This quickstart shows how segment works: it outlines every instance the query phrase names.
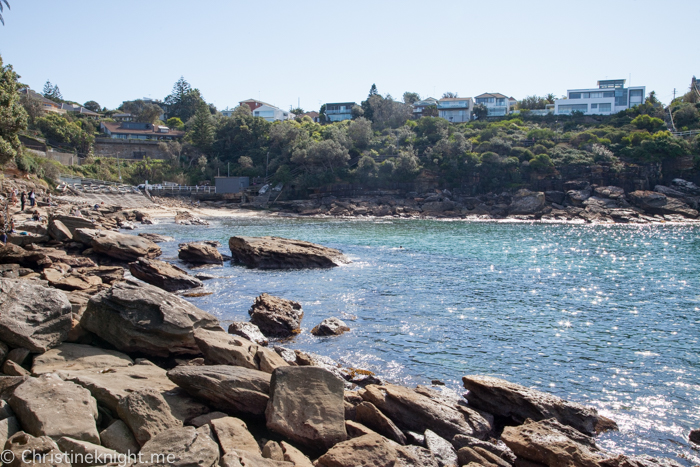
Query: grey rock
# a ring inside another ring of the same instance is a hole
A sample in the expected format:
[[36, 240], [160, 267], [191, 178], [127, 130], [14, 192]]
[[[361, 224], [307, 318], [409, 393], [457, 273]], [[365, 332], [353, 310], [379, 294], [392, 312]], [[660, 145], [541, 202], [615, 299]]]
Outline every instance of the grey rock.
[[264, 292], [262, 295], [258, 296], [248, 312], [251, 317], [251, 323], [257, 325], [263, 334], [267, 336], [282, 337], [287, 337], [300, 332], [300, 324], [303, 317], [303, 311], [301, 305], [297, 302], [272, 296]]
[[456, 435], [452, 441], [452, 445], [458, 450], [464, 447], [468, 447], [473, 449], [477, 447], [489, 451], [510, 464], [514, 464], [516, 457], [512, 451], [500, 440], [487, 441], [463, 435]]
[[679, 191], [695, 196], [700, 196], [700, 189], [697, 185], [692, 182], [688, 181], [678, 178], [672, 180], [671, 184], [673, 188]]
[[194, 338], [194, 328], [217, 330], [221, 329], [216, 318], [182, 299], [153, 286], [132, 281], [116, 283], [111, 288], [92, 296], [80, 322], [83, 328], [96, 334], [123, 352], [139, 352], [149, 355], [164, 357], [171, 355], [192, 354], [200, 353]]
[[280, 445], [276, 441], [270, 440], [264, 446], [262, 450], [262, 457], [273, 460], [278, 461], [284, 461], [284, 453]]
[[563, 424], [571, 426], [585, 434], [593, 434], [602, 430], [616, 427], [613, 422], [599, 415], [595, 409], [586, 407], [576, 403], [566, 401], [558, 397], [497, 378], [485, 376], [472, 375], [463, 377], [464, 387], [469, 390], [466, 397], [471, 406], [499, 416], [509, 418], [518, 423], [522, 423], [528, 418], [536, 421], [553, 417]]
[[275, 237], [230, 237], [229, 246], [233, 259], [251, 268], [272, 269], [330, 268], [351, 262], [338, 250], [299, 240], [293, 240]]
[[50, 348], [59, 344], [66, 339], [71, 328], [71, 305], [64, 293], [55, 289], [43, 287], [23, 280], [0, 279], [0, 307], [3, 311], [3, 318], [0, 322], [0, 340], [14, 347], [23, 347], [37, 353], [45, 352]]
[[194, 366], [181, 366], [168, 371], [167, 375], [172, 381], [193, 396], [204, 400], [219, 409], [244, 414], [260, 415], [264, 413], [269, 399], [270, 389], [270, 374], [256, 370], [240, 367], [224, 365]]
[[221, 332], [209, 331], [202, 329], [197, 329], [194, 334], [196, 343], [203, 353], [206, 362], [213, 364], [234, 365], [264, 371], [270, 374], [275, 368], [288, 365], [276, 352], [253, 343], [242, 337]]
[[140, 446], [135, 439], [131, 430], [123, 420], [116, 420], [100, 433], [100, 439], [103, 446], [123, 454], [136, 453], [140, 450]]
[[[219, 461], [219, 448], [217, 444], [212, 438], [208, 430], [203, 427], [196, 429], [190, 426], [167, 429], [154, 437], [142, 447], [140, 453], [145, 462], [141, 464], [146, 466], [199, 467], [215, 467]], [[162, 461], [152, 461], [163, 455]]]
[[169, 429], [182, 426], [182, 422], [173, 416], [167, 403], [161, 394], [157, 390], [151, 389], [143, 389], [131, 393], [121, 399], [118, 404], [117, 409], [117, 413], [121, 419], [129, 426], [136, 440], [139, 444], [143, 445], [159, 433]]
[[211, 420], [210, 424], [214, 433], [215, 433], [224, 454], [230, 453], [234, 451], [247, 451], [257, 454], [261, 453], [260, 447], [254, 437], [248, 430], [247, 425], [240, 419], [233, 417], [225, 417]]
[[99, 444], [99, 436], [96, 425], [98, 414], [96, 401], [87, 390], [71, 382], [61, 380], [56, 375], [50, 374], [35, 378], [29, 379], [17, 387], [9, 401], [10, 405], [23, 427], [27, 432], [36, 436], [47, 436], [56, 439], [66, 436]]
[[30, 351], [25, 348], [15, 348], [8, 352], [6, 359], [14, 362], [22, 366], [26, 364], [26, 363], [30, 363]]
[[211, 425], [211, 421], [215, 420], [215, 419], [228, 417], [228, 415], [222, 412], [214, 411], [191, 419], [188, 423], [196, 427], [200, 427], [207, 424]]
[[[86, 467], [106, 465], [110, 463], [117, 463], [124, 459], [118, 452], [100, 445], [67, 437], [63, 437], [57, 440], [57, 444], [63, 453], [71, 456], [71, 459], [78, 460], [72, 463], [72, 467]], [[78, 461], [82, 458], [83, 462]]]
[[312, 463], [307, 456], [297, 449], [284, 441], [280, 441], [280, 447], [282, 448], [284, 457], [284, 461], [293, 463], [297, 467], [313, 467]]
[[196, 243], [189, 243], [181, 245], [177, 256], [182, 260], [190, 263], [201, 264], [223, 264], [223, 258], [216, 248], [208, 244], [195, 242]]
[[343, 400], [343, 391], [344, 383], [329, 371], [319, 367], [280, 367], [273, 372], [270, 384], [270, 401], [266, 410], [267, 428], [312, 449], [326, 449], [347, 438], [345, 427]]
[[170, 242], [175, 241], [175, 238], [168, 236], [152, 233], [139, 233], [138, 236], [145, 238], [155, 243]]
[[198, 279], [189, 275], [187, 272], [175, 266], [159, 260], [143, 258], [139, 258], [138, 260], [129, 264], [129, 269], [132, 275], [150, 284], [171, 292], [179, 290], [202, 287], [203, 283]]
[[8, 416], [0, 421], [0, 445], [5, 446], [6, 441], [17, 432], [22, 431], [18, 421], [16, 417], [12, 416]]
[[68, 242], [73, 240], [73, 236], [71, 232], [60, 220], [56, 219], [52, 219], [49, 223], [48, 230], [49, 235], [55, 240], [62, 242]]
[[700, 429], [691, 430], [689, 434], [689, 441], [694, 443], [696, 444], [700, 444]]
[[[71, 467], [71, 464], [65, 459], [54, 440], [47, 436], [35, 437], [21, 430], [8, 439], [4, 446], [6, 451], [12, 452], [13, 461], [2, 464], [8, 467], [27, 467], [31, 466], [50, 467]], [[23, 462], [22, 459], [23, 454], [28, 451], [41, 454], [45, 462], [38, 461]], [[54, 460], [54, 462], [49, 461]]]
[[323, 336], [340, 335], [350, 330], [350, 328], [341, 320], [334, 317], [324, 319], [319, 325], [318, 325], [312, 329], [311, 334], [318, 336]]
[[261, 346], [266, 346], [269, 344], [269, 340], [263, 335], [258, 326], [252, 323], [244, 322], [232, 322], [228, 328], [228, 333], [231, 334], [240, 336]]
[[652, 191], [633, 191], [629, 196], [631, 204], [643, 210], [649, 214], [658, 214], [662, 215], [671, 214], [678, 214], [690, 218], [696, 218], [698, 215], [698, 211], [693, 209], [680, 199], [668, 197], [664, 194]]
[[355, 409], [355, 420], [382, 435], [400, 444], [405, 445], [407, 441], [406, 437], [396, 425], [387, 417], [377, 409], [374, 405], [369, 402], [361, 402]]
[[563, 205], [566, 195], [566, 193], [559, 191], [546, 191], [545, 194], [545, 200], [550, 203], [555, 203], [559, 205]]
[[95, 229], [96, 225], [94, 221], [83, 217], [72, 216], [66, 215], [54, 215], [50, 217], [50, 221], [57, 221], [62, 223], [69, 231], [73, 235], [75, 235], [75, 229]]
[[442, 438], [430, 430], [426, 430], [424, 435], [425, 435], [426, 446], [430, 452], [431, 452], [438, 463], [439, 467], [457, 467], [459, 466], [457, 453], [451, 444], [446, 440]]
[[594, 191], [596, 195], [607, 198], [614, 199], [623, 199], [625, 195], [624, 189], [619, 187], [613, 186], [605, 186], [603, 187], [596, 187]]
[[541, 192], [533, 192], [526, 189], [521, 189], [513, 196], [512, 201], [508, 209], [511, 214], [533, 214], [542, 210], [545, 205], [545, 194]]

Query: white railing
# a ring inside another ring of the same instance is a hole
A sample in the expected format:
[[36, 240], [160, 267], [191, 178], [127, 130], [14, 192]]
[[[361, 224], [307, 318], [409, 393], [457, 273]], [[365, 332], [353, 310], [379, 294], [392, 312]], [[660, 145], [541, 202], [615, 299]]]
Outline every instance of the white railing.
[[216, 186], [175, 186], [153, 185], [149, 185], [148, 189], [153, 195], [158, 195], [162, 193], [189, 193], [187, 194], [196, 193], [216, 193]]

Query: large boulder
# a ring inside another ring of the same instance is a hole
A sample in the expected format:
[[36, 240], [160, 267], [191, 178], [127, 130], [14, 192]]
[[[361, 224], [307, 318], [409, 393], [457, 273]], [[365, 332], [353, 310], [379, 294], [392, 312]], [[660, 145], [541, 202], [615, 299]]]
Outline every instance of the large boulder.
[[139, 258], [138, 260], [129, 264], [129, 269], [132, 275], [141, 280], [170, 292], [186, 289], [197, 288], [203, 285], [200, 280], [191, 276], [185, 271], [175, 266], [165, 262], [153, 259]]
[[276, 237], [230, 237], [229, 246], [233, 258], [251, 268], [272, 269], [328, 268], [349, 263], [349, 259], [338, 250], [304, 241], [287, 239]]
[[131, 453], [135, 453], [140, 450], [140, 446], [136, 441], [130, 428], [122, 420], [116, 419], [109, 426], [100, 433], [100, 439], [103, 446], [123, 454]]
[[343, 393], [344, 383], [331, 372], [321, 367], [280, 367], [273, 372], [270, 384], [270, 400], [266, 412], [267, 428], [312, 449], [325, 450], [346, 439], [347, 435], [345, 427]]
[[698, 211], [693, 209], [680, 199], [668, 197], [661, 193], [653, 191], [645, 191], [642, 190], [629, 193], [630, 203], [650, 214], [658, 214], [662, 215], [671, 214], [679, 214], [688, 218], [696, 218], [698, 215]]
[[119, 260], [130, 261], [134, 261], [141, 257], [154, 258], [161, 255], [161, 249], [154, 243], [146, 238], [109, 231], [101, 231], [92, 238], [91, 246], [95, 252], [103, 254]]
[[244, 421], [234, 417], [221, 417], [223, 418], [212, 419], [209, 423], [218, 440], [224, 455], [234, 451], [248, 451], [257, 454], [261, 454], [260, 448], [257, 442], [253, 436], [248, 430], [247, 426]]
[[372, 403], [402, 429], [418, 432], [423, 432], [427, 427], [442, 437], [451, 440], [455, 435], [459, 434], [481, 438], [485, 438], [490, 430], [490, 425], [482, 416], [466, 406], [442, 399], [428, 392], [424, 394], [405, 387], [387, 384], [383, 386], [373, 385], [367, 386], [359, 392], [364, 400]]
[[58, 375], [63, 379], [74, 382], [88, 389], [99, 404], [107, 408], [113, 413], [117, 413], [119, 401], [130, 394], [141, 390], [154, 389], [158, 391], [167, 402], [174, 417], [184, 422], [210, 411], [206, 406], [196, 401], [186, 392], [175, 384], [169, 379], [165, 370], [146, 361], [142, 361], [132, 366], [124, 367], [112, 366], [108, 368], [96, 368], [73, 371], [69, 369], [58, 371]]
[[278, 337], [286, 337], [297, 334], [301, 331], [300, 324], [303, 317], [303, 311], [301, 305], [297, 302], [273, 296], [265, 293], [257, 297], [248, 312], [251, 317], [251, 323], [257, 325], [261, 332], [267, 336]]
[[186, 262], [198, 264], [223, 264], [223, 257], [214, 246], [209, 245], [205, 243], [194, 242], [180, 245], [178, 253], [178, 257], [182, 260]]
[[49, 235], [55, 240], [62, 242], [68, 242], [73, 240], [73, 236], [71, 232], [60, 220], [56, 219], [52, 219], [49, 223], [48, 230]]
[[52, 265], [52, 260], [42, 251], [29, 251], [17, 245], [11, 243], [3, 244], [0, 243], [0, 264], [19, 264], [26, 267], [35, 268], [42, 268]]
[[66, 215], [51, 215], [49, 222], [57, 221], [64, 225], [74, 237], [75, 233], [75, 230], [80, 228], [83, 229], [96, 229], [96, 223], [89, 219], [82, 217]]
[[224, 365], [190, 366], [181, 365], [167, 372], [167, 376], [176, 384], [185, 390], [195, 398], [202, 399], [218, 409], [244, 414], [262, 415], [267, 407], [270, 391], [270, 374], [256, 370], [241, 367]]
[[[69, 460], [63, 455], [55, 441], [47, 436], [35, 437], [21, 430], [8, 439], [4, 446], [6, 454], [3, 455], [4, 466], [11, 467], [27, 467], [31, 466], [48, 467], [71, 467]], [[44, 457], [35, 460], [26, 456], [26, 452], [32, 453], [36, 453]], [[26, 463], [23, 459], [27, 459]], [[44, 459], [43, 463], [40, 459]]]
[[62, 380], [56, 375], [50, 374], [35, 378], [30, 378], [15, 389], [14, 393], [9, 402], [25, 431], [35, 436], [48, 436], [54, 439], [58, 439], [64, 436], [95, 443], [99, 443], [99, 436], [96, 425], [96, 421], [98, 417], [97, 403], [88, 390], [74, 383]]
[[62, 452], [67, 455], [73, 460], [72, 467], [88, 467], [104, 465], [112, 463], [119, 464], [121, 460], [123, 465], [124, 456], [120, 456], [120, 453], [111, 449], [92, 443], [67, 437], [63, 437], [57, 440], [57, 443]]
[[194, 334], [196, 343], [204, 356], [207, 363], [211, 364], [232, 365], [264, 371], [270, 373], [276, 368], [282, 366], [288, 366], [287, 362], [274, 351], [258, 345], [244, 338], [222, 332], [209, 331], [204, 329], [197, 329]]
[[140, 452], [140, 458], [145, 460], [138, 465], [150, 466], [195, 467], [215, 467], [219, 461], [219, 447], [213, 439], [207, 426], [196, 429], [190, 426], [169, 429], [155, 436], [143, 446]]
[[94, 346], [69, 343], [64, 343], [57, 347], [35, 357], [33, 361], [32, 373], [36, 375], [55, 372], [63, 370], [76, 371], [90, 369], [103, 369], [119, 367], [127, 367], [133, 365], [133, 361], [126, 355], [120, 352], [102, 349]]
[[375, 433], [371, 433], [339, 443], [334, 446], [317, 460], [316, 467], [435, 467], [439, 465], [431, 454], [423, 448], [415, 446], [400, 446]]
[[355, 407], [355, 421], [364, 425], [382, 435], [400, 444], [405, 445], [407, 440], [405, 435], [401, 431], [389, 418], [380, 411], [370, 402], [362, 402]]
[[122, 398], [118, 403], [117, 414], [130, 428], [137, 442], [142, 445], [158, 434], [168, 429], [182, 426], [182, 422], [173, 416], [167, 403], [159, 391], [150, 388], [135, 391]]
[[232, 322], [228, 328], [228, 334], [237, 335], [262, 346], [266, 346], [269, 344], [269, 340], [264, 336], [257, 325], [246, 322]]
[[494, 377], [474, 375], [462, 377], [465, 388], [469, 391], [466, 397], [471, 406], [499, 416], [513, 420], [516, 424], [523, 424], [527, 418], [537, 421], [550, 418], [554, 418], [563, 424], [568, 425], [586, 434], [591, 435], [612, 428], [616, 429], [616, 425], [610, 420], [599, 415], [596, 410], [577, 403], [567, 401], [553, 395], [529, 388]]
[[430, 430], [426, 430], [424, 435], [425, 437], [425, 445], [434, 456], [440, 466], [449, 467], [458, 467], [459, 465], [457, 453], [453, 446], [446, 440]]
[[520, 214], [524, 215], [537, 213], [543, 209], [545, 205], [545, 194], [542, 192], [535, 192], [525, 189], [521, 189], [516, 192], [508, 209], [511, 214]]
[[184, 354], [199, 354], [199, 349], [194, 339], [194, 330], [198, 328], [217, 330], [221, 330], [215, 317], [199, 309], [185, 300], [153, 286], [134, 281], [118, 282], [110, 288], [93, 296], [90, 300], [81, 320], [81, 324], [83, 328], [96, 334], [123, 352], [139, 352], [149, 355], [162, 357]]
[[66, 340], [71, 327], [71, 305], [64, 293], [58, 290], [41, 286], [24, 280], [0, 279], [0, 308], [2, 312], [2, 320], [0, 320], [0, 340], [14, 347], [21, 347], [26, 348], [33, 352], [42, 353]]

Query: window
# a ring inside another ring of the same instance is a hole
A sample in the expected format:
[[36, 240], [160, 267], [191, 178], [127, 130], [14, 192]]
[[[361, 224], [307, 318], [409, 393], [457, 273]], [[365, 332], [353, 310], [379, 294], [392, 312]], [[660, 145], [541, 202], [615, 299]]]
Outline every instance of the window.
[[590, 95], [591, 98], [602, 98], [603, 96], [603, 92], [591, 92]]
[[591, 109], [596, 109], [598, 108], [598, 104], [596, 103], [592, 103], [591, 105]]
[[501, 98], [499, 98], [498, 100], [497, 98], [496, 104], [500, 106], [505, 106], [505, 99]]
[[570, 105], [559, 105], [558, 109], [558, 113], [570, 113], [575, 111], [582, 112], [587, 112], [588, 110], [588, 105], [586, 104], [572, 104]]
[[601, 112], [610, 112], [611, 110], [611, 104], [609, 103], [600, 103], [599, 106], [598, 110]]
[[630, 105], [634, 105], [641, 104], [643, 100], [643, 91], [641, 90], [630, 90]]
[[581, 97], [581, 93], [579, 92], [570, 92], [569, 95], [569, 99], [580, 99]]
[[603, 92], [603, 97], [605, 98], [609, 98], [614, 97], [615, 93], [613, 92]]
[[581, 98], [586, 99], [591, 97], [590, 94], [591, 93], [581, 93]]

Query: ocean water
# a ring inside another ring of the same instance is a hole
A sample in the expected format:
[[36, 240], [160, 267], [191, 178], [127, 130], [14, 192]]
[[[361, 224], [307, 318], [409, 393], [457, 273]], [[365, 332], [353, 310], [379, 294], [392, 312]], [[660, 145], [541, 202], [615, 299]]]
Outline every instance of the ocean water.
[[[232, 264], [194, 269], [218, 276], [205, 284], [214, 294], [188, 300], [224, 321], [249, 320], [247, 312], [255, 297], [264, 292], [301, 302], [304, 310], [303, 333], [283, 345], [328, 356], [345, 365], [371, 370], [387, 381], [414, 386], [438, 379], [462, 393], [461, 376], [480, 373], [499, 377], [594, 407], [619, 423], [620, 431], [599, 436], [598, 445], [613, 452], [670, 457], [687, 466], [700, 463], [700, 453], [692, 449], [687, 439], [690, 428], [700, 428], [700, 227], [684, 225], [634, 226], [604, 226], [367, 219], [357, 220], [247, 217], [230, 219], [213, 219], [210, 227], [185, 226], [163, 223], [139, 229], [174, 236], [176, 242], [162, 243], [163, 259], [185, 267], [177, 258], [177, 242], [208, 239], [222, 242], [221, 253], [228, 253], [228, 239], [235, 235], [272, 235], [310, 241], [340, 249], [354, 261], [346, 266], [325, 270], [259, 271]], [[307, 332], [324, 318], [334, 316], [343, 319], [353, 330], [340, 337], [318, 338]]]

